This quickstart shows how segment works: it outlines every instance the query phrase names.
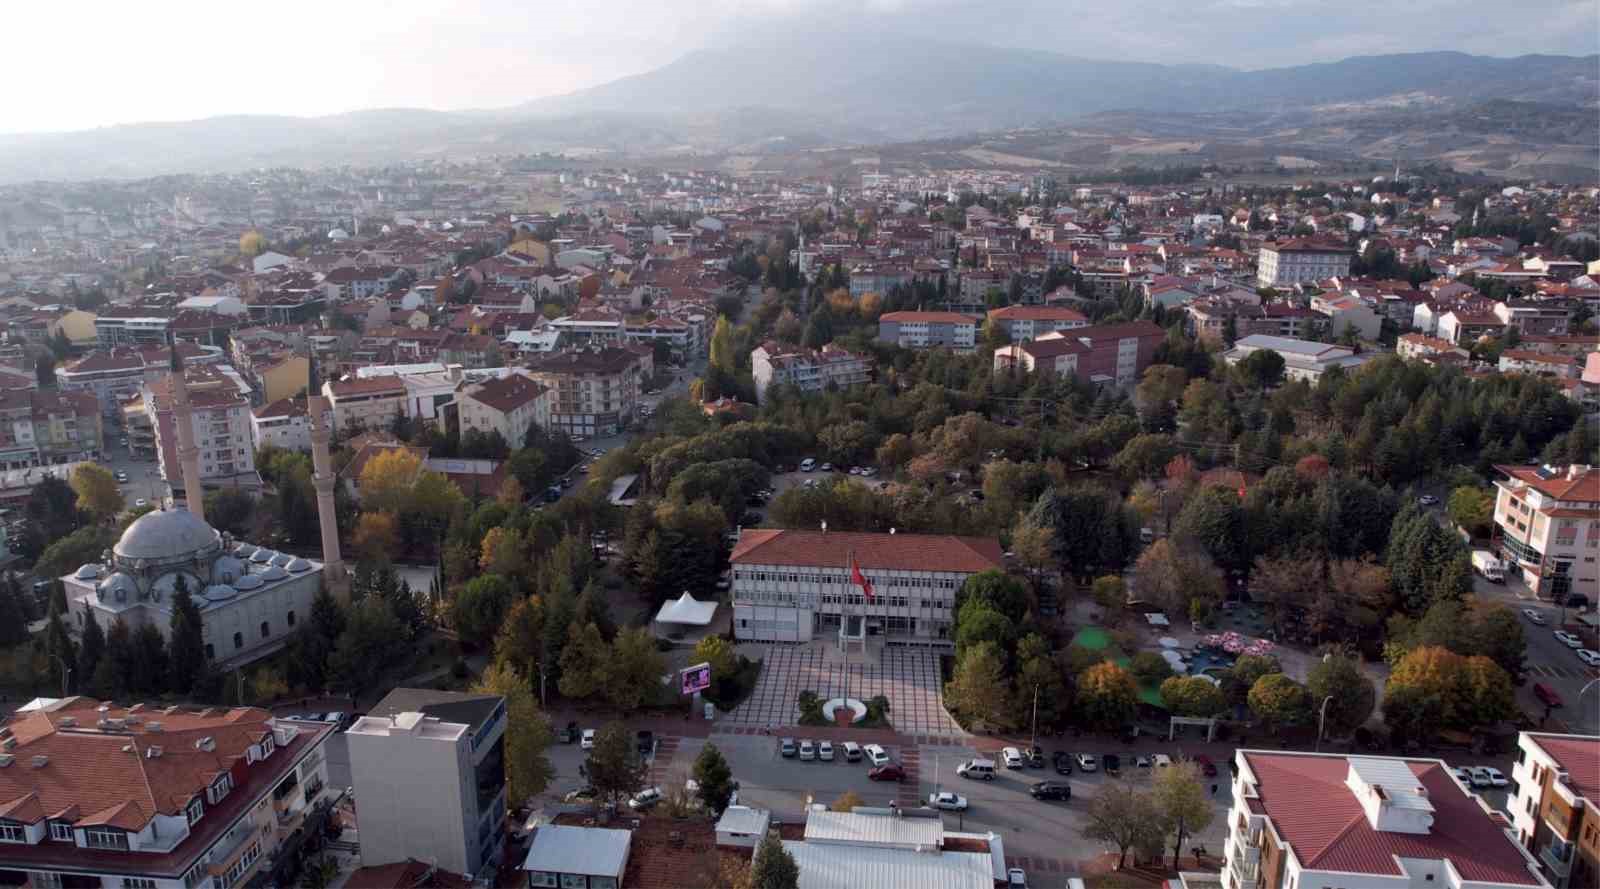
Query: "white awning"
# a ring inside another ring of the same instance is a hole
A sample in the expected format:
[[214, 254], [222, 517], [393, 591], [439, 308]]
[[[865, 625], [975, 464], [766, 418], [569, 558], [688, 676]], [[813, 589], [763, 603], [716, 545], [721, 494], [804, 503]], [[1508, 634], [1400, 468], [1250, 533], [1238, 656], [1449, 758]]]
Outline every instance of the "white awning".
[[710, 624], [717, 608], [716, 602], [699, 602], [686, 591], [678, 599], [664, 603], [656, 616], [657, 622], [702, 626]]

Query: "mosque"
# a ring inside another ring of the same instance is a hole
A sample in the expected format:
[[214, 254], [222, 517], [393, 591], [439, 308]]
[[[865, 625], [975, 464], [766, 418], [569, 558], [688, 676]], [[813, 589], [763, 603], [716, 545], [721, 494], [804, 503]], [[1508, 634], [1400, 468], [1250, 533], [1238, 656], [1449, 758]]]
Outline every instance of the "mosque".
[[322, 562], [235, 540], [205, 523], [195, 422], [184, 375], [173, 350], [174, 415], [186, 503], [166, 505], [135, 520], [99, 562], [86, 564], [63, 578], [71, 620], [80, 629], [93, 619], [107, 632], [120, 618], [132, 632], [149, 623], [165, 635], [170, 633], [172, 595], [181, 581], [201, 610], [206, 657], [220, 669], [232, 669], [278, 650], [302, 621], [309, 619], [314, 598], [324, 584], [340, 599], [348, 595], [348, 576], [341, 559], [335, 519], [327, 408], [317, 386], [310, 388], [314, 475], [323, 550]]

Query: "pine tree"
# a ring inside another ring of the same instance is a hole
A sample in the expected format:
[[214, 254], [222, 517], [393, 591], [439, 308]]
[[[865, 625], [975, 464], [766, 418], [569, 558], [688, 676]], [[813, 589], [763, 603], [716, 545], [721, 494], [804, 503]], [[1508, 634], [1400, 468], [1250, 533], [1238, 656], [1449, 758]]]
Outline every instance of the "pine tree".
[[[53, 599], [44, 638], [45, 652], [53, 661], [58, 658], [69, 668], [76, 662], [76, 649], [62, 618], [63, 611], [57, 608]], [[55, 668], [60, 668], [61, 664], [57, 663]]]
[[0, 587], [0, 645], [7, 646], [16, 645], [29, 639], [27, 612], [18, 592], [18, 585], [13, 575], [8, 575], [6, 583]]
[[180, 694], [189, 694], [205, 665], [206, 657], [204, 649], [203, 624], [199, 608], [194, 602], [184, 575], [179, 574], [175, 581], [172, 599], [172, 615], [170, 621], [169, 681], [171, 690]]
[[785, 849], [775, 834], [769, 833], [758, 847], [752, 864], [749, 885], [753, 889], [797, 889], [799, 882], [798, 866], [792, 854]]
[[106, 636], [105, 653], [100, 659], [92, 679], [92, 687], [96, 696], [104, 698], [117, 698], [125, 696], [129, 690], [128, 681], [132, 671], [134, 658], [133, 634], [125, 622], [119, 617]]
[[106, 646], [106, 636], [96, 620], [91, 619], [85, 622], [78, 650], [77, 663], [75, 671], [80, 689], [87, 689], [91, 687], [99, 664], [104, 659]]

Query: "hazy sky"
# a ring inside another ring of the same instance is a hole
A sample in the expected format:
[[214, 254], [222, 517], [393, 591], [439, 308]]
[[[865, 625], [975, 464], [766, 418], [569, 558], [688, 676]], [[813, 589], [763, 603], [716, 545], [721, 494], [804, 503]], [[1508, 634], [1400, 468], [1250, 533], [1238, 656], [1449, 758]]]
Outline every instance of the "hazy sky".
[[1250, 68], [1335, 60], [1353, 55], [1438, 48], [1507, 56], [1525, 53], [1589, 54], [1598, 51], [1595, 0], [1526, 0], [1512, 7], [1490, 0], [994, 0], [983, 2], [947, 0], [690, 0], [668, 3], [639, 0], [428, 0], [229, 3], [160, 0], [150, 3], [7, 0], [3, 18], [9, 36], [0, 63], [0, 132], [67, 130], [130, 122], [189, 119], [231, 113], [315, 115], [376, 107], [491, 108], [560, 93], [651, 69], [701, 45], [733, 46], [752, 38], [827, 39], [827, 32], [868, 33], [1050, 50], [1072, 55], [1142, 61], [1211, 63]]

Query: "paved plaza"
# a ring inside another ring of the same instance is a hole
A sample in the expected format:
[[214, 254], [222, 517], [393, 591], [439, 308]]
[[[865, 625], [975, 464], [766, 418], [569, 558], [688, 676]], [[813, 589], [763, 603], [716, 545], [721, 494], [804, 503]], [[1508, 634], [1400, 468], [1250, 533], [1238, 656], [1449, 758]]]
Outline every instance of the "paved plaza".
[[827, 642], [795, 646], [767, 646], [761, 656], [765, 663], [756, 688], [749, 699], [721, 719], [726, 725], [776, 728], [799, 725], [798, 695], [810, 689], [822, 698], [851, 697], [864, 701], [881, 694], [890, 702], [889, 719], [895, 731], [912, 735], [962, 735], [962, 730], [943, 707], [939, 657], [935, 652], [894, 646], [884, 648], [877, 663], [843, 663], [835, 652], [830, 658]]

